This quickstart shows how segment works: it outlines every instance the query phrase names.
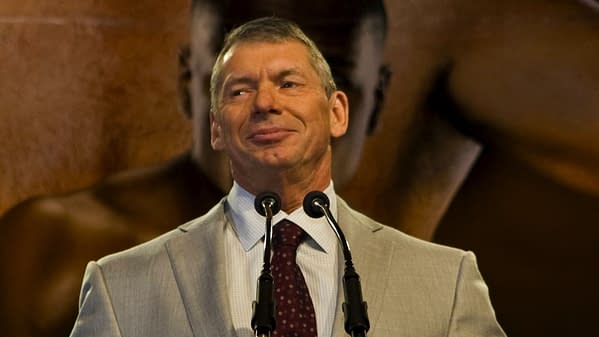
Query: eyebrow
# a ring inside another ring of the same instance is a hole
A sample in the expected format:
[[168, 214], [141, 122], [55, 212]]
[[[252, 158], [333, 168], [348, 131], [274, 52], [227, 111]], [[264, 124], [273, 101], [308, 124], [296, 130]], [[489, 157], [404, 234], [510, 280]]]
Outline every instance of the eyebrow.
[[279, 80], [282, 79], [287, 76], [294, 75], [298, 75], [303, 77], [302, 72], [300, 72], [298, 68], [294, 67], [293, 68], [285, 69], [276, 74], [275, 79]]
[[251, 84], [256, 82], [256, 80], [251, 78], [250, 76], [242, 76], [240, 77], [234, 77], [226, 79], [223, 88], [226, 89], [230, 88], [235, 85], [242, 84]]
[[[223, 87], [224, 91], [236, 85], [242, 84], [251, 85], [258, 81], [251, 76], [244, 75], [238, 77], [232, 76], [225, 80]], [[292, 67], [287, 69], [284, 69], [275, 74], [274, 77], [275, 81], [279, 81], [290, 75], [297, 75], [303, 77], [305, 77], [300, 70], [296, 67]]]

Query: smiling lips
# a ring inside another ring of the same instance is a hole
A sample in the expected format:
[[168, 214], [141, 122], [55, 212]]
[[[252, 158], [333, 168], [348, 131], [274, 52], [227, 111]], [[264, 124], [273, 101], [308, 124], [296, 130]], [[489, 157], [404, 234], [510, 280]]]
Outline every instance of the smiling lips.
[[261, 128], [257, 130], [252, 132], [247, 138], [249, 140], [255, 143], [271, 143], [280, 141], [289, 136], [294, 131], [286, 128], [276, 127], [269, 127], [267, 128]]

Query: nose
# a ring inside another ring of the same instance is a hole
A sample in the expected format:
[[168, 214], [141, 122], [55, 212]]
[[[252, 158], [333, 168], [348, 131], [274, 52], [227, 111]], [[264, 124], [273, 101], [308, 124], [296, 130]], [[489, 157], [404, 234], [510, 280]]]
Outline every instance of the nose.
[[256, 113], [274, 113], [278, 112], [277, 102], [276, 97], [276, 88], [270, 85], [263, 85], [258, 88], [254, 100], [254, 109]]

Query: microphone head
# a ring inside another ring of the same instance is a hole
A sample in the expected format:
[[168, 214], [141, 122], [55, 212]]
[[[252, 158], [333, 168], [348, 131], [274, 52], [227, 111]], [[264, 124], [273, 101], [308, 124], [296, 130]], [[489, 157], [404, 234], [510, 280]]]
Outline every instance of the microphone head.
[[266, 216], [266, 208], [269, 204], [273, 215], [277, 214], [281, 208], [281, 201], [279, 195], [274, 192], [266, 191], [258, 194], [255, 199], [254, 206], [256, 211], [263, 216]]
[[327, 208], [329, 207], [329, 200], [325, 193], [318, 191], [313, 191], [308, 193], [305, 197], [303, 202], [303, 206], [305, 213], [311, 217], [316, 218], [322, 217], [324, 214], [323, 210], [316, 204], [322, 205]]

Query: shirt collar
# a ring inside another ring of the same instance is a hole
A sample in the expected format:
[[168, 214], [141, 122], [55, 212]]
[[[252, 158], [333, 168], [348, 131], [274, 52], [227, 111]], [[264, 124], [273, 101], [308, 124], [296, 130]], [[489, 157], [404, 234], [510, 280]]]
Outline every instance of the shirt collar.
[[[235, 182], [227, 197], [230, 213], [234, 228], [239, 240], [245, 251], [248, 251], [264, 237], [265, 229], [265, 217], [257, 213], [254, 207], [254, 202], [255, 196], [250, 193]], [[284, 219], [286, 219], [300, 226], [319, 247], [326, 253], [333, 252], [337, 243], [337, 239], [333, 231], [330, 227], [324, 216], [320, 218], [312, 218], [305, 213], [302, 206], [289, 214], [281, 210], [273, 218], [272, 223], [276, 225]], [[323, 191], [330, 200], [330, 211], [337, 220], [337, 201], [332, 180], [328, 187]]]

